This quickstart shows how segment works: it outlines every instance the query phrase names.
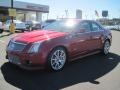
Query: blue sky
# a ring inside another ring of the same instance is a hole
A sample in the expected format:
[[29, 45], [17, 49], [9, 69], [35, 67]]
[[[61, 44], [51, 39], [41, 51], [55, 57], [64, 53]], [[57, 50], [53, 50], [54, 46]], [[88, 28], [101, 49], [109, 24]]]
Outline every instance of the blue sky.
[[[83, 12], [83, 18], [91, 19], [95, 19], [96, 18], [95, 16], [95, 12], [94, 12], [96, 9], [101, 17], [102, 10], [108, 10], [109, 12], [109, 18], [113, 18], [118, 17], [116, 18], [120, 17], [120, 0], [18, 0], [16, 1], [21, 1], [40, 4], [47, 5], [51, 6], [50, 7], [50, 8], [49, 18], [56, 18], [58, 16], [60, 19], [63, 15], [65, 18], [65, 10], [68, 10], [69, 16], [71, 18], [75, 18], [76, 9], [81, 9]], [[46, 18], [46, 16], [43, 17]]]

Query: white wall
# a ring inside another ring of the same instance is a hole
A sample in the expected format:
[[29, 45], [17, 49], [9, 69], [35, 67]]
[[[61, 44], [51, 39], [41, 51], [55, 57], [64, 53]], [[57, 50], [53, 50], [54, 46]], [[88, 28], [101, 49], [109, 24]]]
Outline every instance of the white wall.
[[36, 21], [41, 22], [42, 20], [42, 13], [40, 12], [36, 12]]
[[[26, 9], [29, 11], [22, 11], [22, 10], [20, 11], [24, 13], [23, 14], [27, 15], [25, 17], [26, 17], [26, 21], [29, 20], [35, 20], [40, 22], [41, 20], [42, 22], [42, 13], [45, 12], [49, 12], [49, 6], [37, 4], [23, 2], [17, 1], [14, 0], [14, 2], [13, 7], [16, 8], [22, 9]], [[11, 0], [0, 0], [0, 6], [5, 7], [11, 7]], [[22, 18], [23, 17], [24, 18], [24, 16], [22, 15], [20, 15], [16, 18], [20, 18], [18, 17]], [[30, 11], [33, 10], [34, 10], [34, 12]], [[38, 12], [39, 11], [41, 12]]]
[[28, 12], [24, 15], [26, 15], [26, 21], [32, 21], [30, 20], [35, 21], [36, 19], [36, 13], [34, 12]]
[[[13, 7], [16, 8], [25, 9], [38, 11], [45, 12], [49, 12], [49, 6], [45, 5], [36, 4], [24, 2], [16, 1], [14, 1]], [[0, 0], [0, 6], [5, 7], [11, 7], [11, 0]]]
[[25, 9], [32, 10], [37, 10], [35, 11], [39, 10], [37, 11], [44, 11], [42, 12], [46, 11], [49, 11], [49, 7], [45, 5], [36, 4], [23, 2], [15, 1], [14, 2], [14, 7], [17, 8]]

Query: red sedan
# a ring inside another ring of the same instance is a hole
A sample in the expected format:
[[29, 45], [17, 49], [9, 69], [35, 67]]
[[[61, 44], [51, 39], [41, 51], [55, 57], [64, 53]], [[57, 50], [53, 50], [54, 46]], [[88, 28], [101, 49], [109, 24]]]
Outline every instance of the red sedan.
[[65, 65], [68, 61], [72, 61], [77, 59], [83, 57], [97, 53], [101, 52], [102, 53], [106, 56], [109, 52], [110, 47], [111, 43], [112, 36], [110, 31], [105, 29], [98, 23], [94, 21], [88, 20], [68, 19], [66, 20], [60, 20], [56, 21], [49, 25], [43, 28], [45, 30], [39, 30], [31, 32], [27, 32], [19, 35], [11, 39], [7, 47], [7, 53], [6, 57], [9, 61], [11, 63], [19, 66], [20, 67], [27, 69], [31, 69], [48, 68], [51, 70], [56, 71], [61, 70]]

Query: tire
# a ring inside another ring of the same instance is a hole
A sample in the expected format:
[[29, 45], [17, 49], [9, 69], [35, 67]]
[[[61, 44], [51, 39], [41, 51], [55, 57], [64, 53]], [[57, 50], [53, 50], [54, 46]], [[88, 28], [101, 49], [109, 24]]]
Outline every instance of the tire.
[[58, 48], [53, 49], [49, 55], [48, 57], [47, 68], [49, 71], [58, 71], [62, 70], [65, 65], [65, 64], [67, 60], [67, 55], [65, 49], [61, 47], [56, 47]]
[[103, 51], [101, 51], [103, 55], [107, 55], [109, 52], [110, 47], [110, 43], [107, 39], [104, 43], [102, 50]]
[[0, 33], [3, 33], [3, 29], [0, 29]]

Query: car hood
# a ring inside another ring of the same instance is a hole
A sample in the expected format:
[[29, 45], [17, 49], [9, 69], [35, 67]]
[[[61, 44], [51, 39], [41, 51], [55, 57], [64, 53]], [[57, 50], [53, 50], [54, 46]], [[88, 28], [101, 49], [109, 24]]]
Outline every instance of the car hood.
[[12, 39], [15, 41], [27, 43], [30, 43], [35, 42], [48, 40], [59, 37], [64, 36], [68, 33], [60, 32], [46, 30], [38, 30], [36, 31], [28, 32], [18, 35]]

